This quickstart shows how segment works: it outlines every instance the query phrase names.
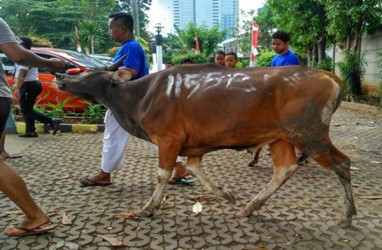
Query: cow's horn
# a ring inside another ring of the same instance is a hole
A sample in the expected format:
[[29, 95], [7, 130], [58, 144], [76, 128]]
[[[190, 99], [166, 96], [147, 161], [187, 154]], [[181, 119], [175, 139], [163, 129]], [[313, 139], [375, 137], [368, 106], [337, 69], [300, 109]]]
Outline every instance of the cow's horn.
[[126, 54], [124, 55], [117, 60], [116, 62], [109, 66], [106, 66], [106, 70], [111, 71], [117, 71], [119, 67], [125, 59], [127, 56]]

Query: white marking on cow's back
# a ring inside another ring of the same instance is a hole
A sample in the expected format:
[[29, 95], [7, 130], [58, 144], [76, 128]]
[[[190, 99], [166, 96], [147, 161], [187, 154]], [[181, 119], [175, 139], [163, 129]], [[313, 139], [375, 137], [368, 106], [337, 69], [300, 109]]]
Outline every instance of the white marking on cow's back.
[[188, 89], [192, 89], [188, 96], [187, 95], [188, 100], [193, 94], [194, 93], [198, 91], [200, 87], [200, 78], [203, 77], [199, 74], [187, 74], [185, 75], [184, 86]]
[[266, 83], [267, 83], [268, 80], [270, 76], [268, 75], [270, 74], [264, 74], [263, 77], [263, 82]]
[[232, 82], [234, 81], [235, 83], [240, 82], [240, 83], [250, 79], [249, 76], [242, 73], [235, 73], [233, 76], [228, 79], [228, 84], [227, 82], [226, 88], [229, 88]]
[[182, 84], [182, 77], [179, 73], [176, 75], [175, 90], [175, 96], [178, 97], [180, 96]]
[[174, 77], [171, 73], [168, 77], [167, 86], [166, 92], [166, 96], [170, 98], [171, 96], [171, 91], [173, 87], [174, 83]]
[[225, 74], [218, 72], [212, 72], [205, 74], [187, 74], [183, 75], [179, 74], [179, 73], [175, 76], [171, 74], [168, 77], [166, 93], [166, 96], [170, 98], [177, 97], [181, 96], [182, 87], [183, 87], [191, 91], [186, 98], [191, 98], [195, 93], [201, 90], [205, 91], [222, 86], [227, 89], [232, 90], [240, 90], [246, 92], [253, 92], [257, 90], [254, 86], [251, 85], [251, 77], [248, 75], [243, 73]]

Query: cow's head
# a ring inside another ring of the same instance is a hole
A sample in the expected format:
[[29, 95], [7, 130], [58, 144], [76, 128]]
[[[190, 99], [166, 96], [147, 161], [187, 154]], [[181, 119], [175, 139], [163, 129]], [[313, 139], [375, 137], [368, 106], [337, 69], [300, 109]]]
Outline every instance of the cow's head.
[[131, 75], [129, 71], [120, 69], [116, 71], [109, 71], [112, 70], [116, 70], [122, 62], [124, 58], [122, 58], [115, 63], [104, 70], [99, 69], [81, 73], [77, 75], [69, 73], [65, 74], [56, 75], [55, 83], [56, 83], [59, 89], [63, 90], [82, 97], [88, 99], [99, 100], [104, 98], [105, 93], [108, 93], [107, 88], [111, 88], [116, 85], [123, 83], [131, 79]]
[[57, 77], [54, 82], [57, 84], [59, 89], [63, 90], [82, 97], [88, 99], [96, 99], [103, 98], [105, 93], [109, 92], [106, 88], [112, 88], [131, 79], [131, 75], [129, 71], [125, 70], [119, 70], [115, 72], [107, 71], [84, 72], [79, 75], [74, 75], [64, 74]]

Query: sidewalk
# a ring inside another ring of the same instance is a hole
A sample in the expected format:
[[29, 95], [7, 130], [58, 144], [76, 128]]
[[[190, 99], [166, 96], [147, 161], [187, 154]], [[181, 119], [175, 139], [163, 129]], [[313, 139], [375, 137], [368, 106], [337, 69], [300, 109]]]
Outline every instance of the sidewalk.
[[[136, 211], [146, 203], [155, 188], [157, 169], [157, 155], [142, 141], [134, 138], [127, 149], [125, 166], [113, 175], [113, 185], [106, 187], [82, 188], [76, 178], [94, 173], [99, 169], [103, 133], [63, 133], [55, 135], [42, 134], [37, 138], [19, 138], [13, 135], [7, 135], [6, 149], [11, 152], [21, 152], [24, 157], [8, 161], [25, 180], [34, 198], [49, 214], [57, 228], [52, 233], [18, 239], [0, 234], [0, 249], [114, 249], [111, 245], [98, 235], [120, 239], [126, 246], [124, 249], [260, 249], [382, 249], [382, 199], [364, 199], [382, 196], [382, 114], [356, 111], [342, 107], [334, 115], [331, 128], [331, 136], [335, 145], [352, 159], [352, 171], [353, 191], [358, 213], [353, 220], [353, 228], [339, 229], [334, 226], [340, 215], [342, 202], [339, 181], [333, 172], [325, 170], [311, 161], [307, 167], [301, 168], [286, 184], [271, 197], [263, 207], [248, 218], [238, 218], [234, 215], [267, 184], [272, 175], [270, 158], [264, 149], [257, 167], [247, 167], [250, 157], [246, 152], [223, 150], [207, 154], [203, 159], [204, 171], [216, 181], [234, 190], [238, 195], [236, 206], [222, 200], [202, 201], [203, 209], [201, 214], [194, 214], [191, 209], [195, 203], [194, 196], [212, 195], [197, 182], [194, 186], [168, 185], [165, 192], [167, 199], [153, 217], [132, 220], [121, 217], [120, 213]], [[17, 223], [23, 217], [16, 213], [17, 207], [0, 193], [1, 220], [0, 228]], [[61, 220], [64, 214], [74, 222], [70, 225], [64, 225]]]

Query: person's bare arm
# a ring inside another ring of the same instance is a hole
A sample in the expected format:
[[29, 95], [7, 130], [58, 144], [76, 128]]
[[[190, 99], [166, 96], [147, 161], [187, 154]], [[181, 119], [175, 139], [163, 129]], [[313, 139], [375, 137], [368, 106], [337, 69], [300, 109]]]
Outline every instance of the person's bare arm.
[[36, 55], [30, 51], [25, 49], [17, 43], [8, 43], [0, 45], [0, 50], [12, 61], [19, 64], [32, 67], [45, 68], [52, 71], [56, 71], [64, 67], [65, 65], [63, 61], [55, 58], [47, 59], [40, 57]]
[[130, 72], [131, 76], [131, 78], [135, 78], [138, 74], [138, 72], [134, 69], [126, 67], [119, 67], [118, 71], [119, 70], [125, 70]]
[[16, 86], [14, 92], [14, 97], [17, 101], [20, 100], [20, 92], [19, 92], [24, 83], [26, 75], [27, 75], [28, 71], [24, 69], [21, 69], [19, 73], [18, 78], [15, 78]]

